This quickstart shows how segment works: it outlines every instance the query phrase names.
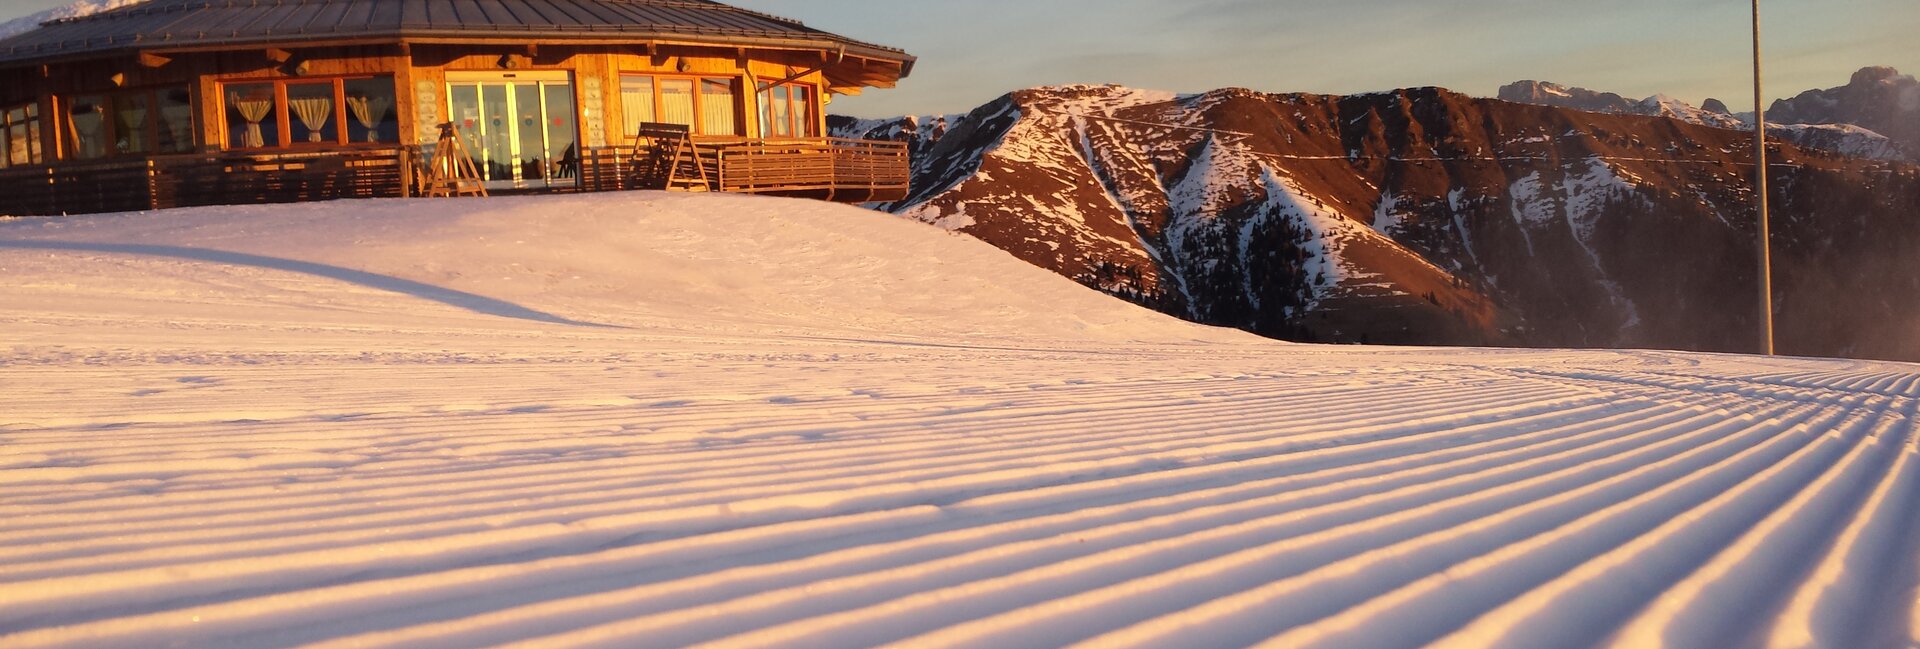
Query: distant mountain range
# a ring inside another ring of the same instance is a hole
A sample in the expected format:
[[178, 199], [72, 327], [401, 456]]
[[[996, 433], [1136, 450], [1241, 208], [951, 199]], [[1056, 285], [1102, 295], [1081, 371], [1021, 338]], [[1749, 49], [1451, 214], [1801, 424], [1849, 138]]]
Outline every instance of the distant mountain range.
[[[1869, 67], [1856, 72], [1848, 85], [1825, 90], [1810, 90], [1795, 97], [1776, 101], [1767, 112], [1770, 136], [1812, 148], [1834, 151], [1852, 157], [1920, 162], [1920, 82], [1888, 67]], [[1721, 100], [1707, 99], [1700, 108], [1662, 94], [1637, 101], [1615, 94], [1539, 81], [1521, 81], [1500, 88], [1499, 100], [1606, 113], [1666, 117], [1718, 128], [1751, 129], [1753, 113], [1730, 114]]]
[[[838, 135], [908, 139], [916, 153], [913, 194], [883, 210], [976, 236], [1028, 261], [1114, 295], [1187, 318], [1293, 340], [1422, 344], [1630, 347], [1747, 351], [1754, 349], [1758, 304], [1752, 193], [1752, 142], [1733, 116], [1665, 99], [1637, 101], [1547, 84], [1509, 86], [1526, 103], [1474, 98], [1433, 87], [1344, 97], [1226, 89], [1188, 97], [1109, 86], [1072, 86], [1016, 91], [947, 124], [938, 137], [926, 118], [834, 122]], [[1920, 248], [1920, 167], [1892, 156], [1856, 156], [1791, 132], [1855, 134], [1853, 128], [1776, 128], [1772, 189], [1781, 349], [1793, 354], [1919, 359], [1920, 276], [1909, 261]], [[1898, 113], [1908, 77], [1865, 72], [1848, 87], [1785, 100], [1779, 114], [1831, 120]], [[1861, 91], [1861, 80], [1893, 89]]]
[[34, 29], [46, 22], [89, 15], [139, 3], [147, 0], [79, 0], [73, 4], [44, 11], [31, 15], [0, 22], [0, 38], [5, 38]]

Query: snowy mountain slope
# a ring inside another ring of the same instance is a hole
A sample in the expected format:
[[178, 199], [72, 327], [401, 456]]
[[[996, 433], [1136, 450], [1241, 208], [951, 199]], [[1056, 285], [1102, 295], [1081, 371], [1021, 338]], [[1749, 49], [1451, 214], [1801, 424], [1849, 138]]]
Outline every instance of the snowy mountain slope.
[[38, 28], [42, 23], [71, 18], [76, 18], [136, 4], [147, 0], [79, 0], [71, 4], [30, 15], [0, 22], [0, 38], [5, 38]]
[[[1643, 352], [1392, 349], [1290, 345], [1180, 322], [1097, 295], [967, 238], [893, 218], [820, 203], [710, 195], [639, 194], [479, 200], [377, 201], [0, 222], [0, 595], [0, 647], [541, 646], [1048, 646], [1539, 647], [1906, 647], [1920, 641], [1920, 365]], [[1290, 194], [1286, 178], [1265, 170], [1270, 197]]]
[[[1027, 261], [1118, 296], [1182, 317], [1293, 340], [1364, 342], [1678, 348], [1735, 351], [1752, 348], [1753, 278], [1749, 141], [1743, 133], [1664, 118], [1601, 114], [1477, 99], [1434, 88], [1342, 97], [1222, 90], [1183, 98], [1110, 86], [1071, 86], [1018, 91], [975, 111], [916, 160], [914, 193], [884, 210], [979, 237]], [[1920, 347], [1904, 326], [1920, 317], [1920, 304], [1892, 297], [1920, 290], [1920, 276], [1901, 270], [1901, 258], [1920, 248], [1913, 219], [1920, 211], [1920, 167], [1785, 147], [1775, 153], [1774, 198], [1784, 345], [1799, 354], [1920, 359]]]

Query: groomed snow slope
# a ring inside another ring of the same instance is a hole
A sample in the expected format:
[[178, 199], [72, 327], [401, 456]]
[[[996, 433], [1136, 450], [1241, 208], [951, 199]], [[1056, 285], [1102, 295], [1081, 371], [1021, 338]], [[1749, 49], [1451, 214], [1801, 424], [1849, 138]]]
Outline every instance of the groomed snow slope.
[[0, 222], [0, 646], [588, 646], [845, 647], [849, 646], [1330, 647], [1920, 647], [1920, 369], [1912, 365], [1637, 352], [1527, 352], [1294, 346], [1188, 325], [1099, 296], [966, 237], [853, 208], [775, 199], [637, 194], [515, 199], [359, 202]]

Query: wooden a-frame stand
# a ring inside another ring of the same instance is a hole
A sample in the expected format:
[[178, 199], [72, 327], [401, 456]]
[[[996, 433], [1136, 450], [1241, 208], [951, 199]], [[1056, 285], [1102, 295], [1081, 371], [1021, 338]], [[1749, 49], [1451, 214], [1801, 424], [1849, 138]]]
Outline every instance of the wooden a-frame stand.
[[420, 195], [426, 197], [448, 197], [464, 195], [489, 196], [483, 180], [471, 157], [457, 128], [449, 121], [439, 125], [440, 133], [435, 152], [421, 176]]
[[639, 125], [632, 154], [630, 158], [637, 184], [648, 188], [675, 191], [705, 192], [711, 190], [712, 184], [705, 166], [699, 159], [687, 125], [645, 122]]

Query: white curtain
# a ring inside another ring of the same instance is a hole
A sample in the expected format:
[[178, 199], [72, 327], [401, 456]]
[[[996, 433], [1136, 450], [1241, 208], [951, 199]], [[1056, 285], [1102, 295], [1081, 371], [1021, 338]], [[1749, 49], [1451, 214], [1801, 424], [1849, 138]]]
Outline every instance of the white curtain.
[[723, 80], [703, 79], [701, 83], [701, 105], [703, 133], [709, 135], [738, 135], [736, 123], [736, 104], [732, 84]]
[[378, 125], [386, 118], [387, 114], [393, 103], [391, 99], [386, 97], [348, 97], [346, 101], [356, 121], [368, 130], [367, 142], [373, 143], [379, 141]]
[[30, 160], [30, 153], [27, 137], [27, 126], [23, 124], [15, 124], [7, 127], [8, 149], [7, 157], [0, 159], [0, 167], [23, 164], [28, 164]]
[[794, 103], [794, 109], [795, 136], [808, 137], [815, 135], [814, 130], [814, 121], [810, 89], [802, 86], [795, 86], [792, 91]]
[[145, 107], [138, 108], [123, 108], [118, 113], [118, 126], [120, 130], [119, 137], [121, 141], [120, 150], [125, 153], [140, 153], [146, 151], [146, 140], [145, 133], [148, 111]]
[[661, 82], [660, 89], [662, 113], [659, 117], [660, 122], [692, 126], [696, 125], [694, 106], [693, 81], [684, 79], [668, 79]]
[[771, 99], [770, 108], [773, 126], [772, 133], [777, 136], [790, 136], [795, 135], [791, 127], [791, 102], [789, 94], [791, 88], [784, 86], [773, 88], [770, 93]]
[[164, 103], [161, 108], [161, 126], [167, 134], [162, 140], [162, 146], [166, 147], [171, 142], [171, 152], [191, 151], [193, 144], [192, 121], [192, 105], [185, 103]]
[[75, 148], [81, 158], [97, 158], [105, 155], [104, 130], [105, 118], [98, 103], [71, 114], [70, 121], [75, 141]]
[[261, 123], [270, 113], [273, 107], [273, 101], [269, 99], [244, 100], [235, 92], [229, 96], [229, 102], [247, 123], [244, 138], [244, 145], [249, 148], [259, 148], [265, 146]]
[[631, 138], [637, 133], [641, 122], [655, 122], [655, 97], [652, 77], [629, 76], [622, 79], [621, 94], [625, 130], [621, 139]]
[[309, 131], [308, 142], [322, 142], [325, 138], [323, 131], [329, 121], [334, 105], [332, 97], [325, 98], [312, 98], [290, 99], [289, 104], [291, 109]]

